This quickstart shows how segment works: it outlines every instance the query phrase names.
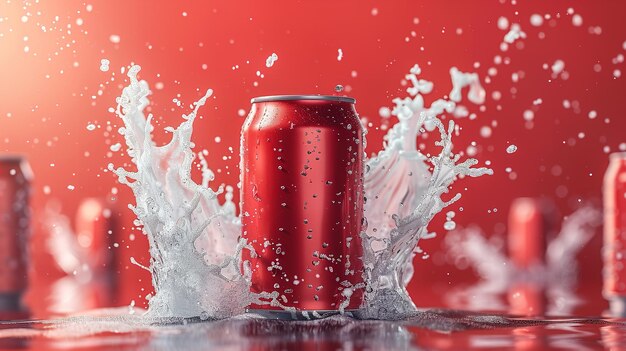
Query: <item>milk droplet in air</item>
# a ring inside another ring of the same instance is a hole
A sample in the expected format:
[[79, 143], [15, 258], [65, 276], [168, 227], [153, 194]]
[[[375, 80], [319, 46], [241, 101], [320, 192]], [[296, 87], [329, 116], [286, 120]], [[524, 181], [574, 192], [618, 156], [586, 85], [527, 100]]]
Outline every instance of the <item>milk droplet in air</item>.
[[516, 145], [512, 144], [507, 147], [506, 152], [510, 154], [515, 153], [517, 150], [518, 149]]
[[514, 23], [511, 27], [508, 33], [504, 36], [504, 40], [503, 44], [505, 44], [505, 49], [504, 47], [503, 51], [506, 51], [506, 44], [512, 44], [517, 40], [526, 38], [526, 33], [522, 31], [520, 24]]
[[93, 124], [91, 123], [87, 125], [86, 129], [90, 131], [92, 131], [96, 129], [96, 126]]
[[525, 110], [523, 114], [523, 116], [524, 120], [528, 121], [532, 121], [534, 118], [534, 112], [531, 110]]
[[497, 24], [498, 28], [502, 30], [506, 30], [509, 26], [509, 22], [507, 18], [505, 17], [500, 17], [497, 22]]
[[100, 70], [103, 72], [105, 72], [109, 70], [109, 65], [110, 61], [107, 59], [101, 59], [101, 63]]
[[456, 227], [456, 223], [453, 221], [449, 220], [444, 223], [444, 229], [450, 231], [450, 230], [454, 230]]
[[492, 129], [488, 126], [482, 126], [480, 130], [480, 135], [484, 138], [488, 138], [490, 137], [492, 133]]
[[573, 25], [578, 27], [582, 25], [583, 23], [583, 18], [579, 14], [575, 14], [572, 18], [572, 23]]
[[343, 57], [343, 53], [342, 49], [338, 49], [338, 53], [337, 60], [340, 61], [341, 61]]
[[278, 56], [276, 53], [272, 53], [266, 60], [266, 67], [272, 67], [277, 60], [278, 60]]
[[343, 86], [338, 84], [337, 86], [336, 84], [335, 91], [337, 92], [341, 92], [345, 89], [344, 88]]
[[117, 143], [112, 145], [111, 144], [110, 149], [112, 152], [116, 152], [120, 150], [121, 148], [121, 144], [119, 143]]
[[379, 113], [380, 117], [384, 118], [388, 118], [391, 116], [391, 112], [390, 108], [386, 107], [382, 107], [379, 109]]
[[564, 61], [560, 60], [556, 60], [551, 67], [552, 71], [554, 75], [557, 75], [563, 71], [565, 65]]
[[542, 25], [543, 23], [543, 18], [541, 15], [537, 14], [533, 14], [532, 16], [531, 14], [530, 21], [531, 25], [537, 27]]
[[120, 43], [121, 39], [121, 37], [119, 35], [113, 34], [109, 37], [110, 42], [116, 44]]

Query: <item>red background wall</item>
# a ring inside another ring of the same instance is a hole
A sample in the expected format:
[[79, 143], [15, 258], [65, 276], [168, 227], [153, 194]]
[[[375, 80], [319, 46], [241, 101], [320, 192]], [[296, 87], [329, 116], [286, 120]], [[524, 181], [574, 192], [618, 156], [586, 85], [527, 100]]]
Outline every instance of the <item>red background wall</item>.
[[[215, 98], [202, 110], [203, 118], [196, 122], [195, 140], [198, 150], [207, 147], [209, 164], [217, 172], [216, 184], [237, 182], [239, 131], [243, 120], [237, 110], [248, 109], [250, 97], [275, 94], [331, 94], [338, 83], [346, 86], [346, 94], [357, 98], [357, 111], [379, 127], [378, 108], [391, 105], [391, 98], [405, 94], [400, 81], [415, 62], [421, 64], [424, 78], [435, 82], [435, 91], [426, 99], [431, 101], [450, 92], [449, 68], [454, 65], [465, 71], [476, 71], [484, 80], [490, 67], [498, 69], [487, 88], [486, 110], [474, 120], [458, 120], [462, 130], [456, 140], [457, 150], [463, 150], [473, 141], [477, 141], [481, 164], [491, 160], [494, 176], [457, 182], [453, 188], [464, 196], [454, 207], [458, 226], [477, 224], [488, 233], [504, 234], [509, 202], [518, 196], [543, 196], [553, 198], [562, 216], [583, 203], [598, 201], [608, 158], [604, 146], [615, 152], [625, 139], [623, 114], [624, 78], [612, 75], [615, 69], [624, 70], [624, 64], [611, 62], [619, 54], [624, 54], [626, 2], [618, 1], [590, 2], [584, 1], [490, 1], [271, 1], [150, 2], [146, 1], [65, 1], [26, 5], [16, 1], [0, 3], [0, 152], [26, 154], [35, 173], [33, 204], [35, 215], [33, 251], [35, 295], [43, 295], [49, 280], [60, 275], [47, 257], [43, 243], [47, 230], [39, 223], [47, 201], [60, 200], [63, 213], [72, 217], [81, 199], [93, 196], [116, 198], [119, 208], [115, 214], [123, 226], [116, 233], [120, 248], [115, 248], [122, 282], [116, 304], [127, 305], [133, 298], [141, 306], [150, 275], [129, 263], [130, 255], [147, 264], [146, 240], [132, 226], [132, 215], [125, 205], [132, 201], [130, 190], [116, 183], [114, 177], [104, 170], [109, 162], [119, 165], [129, 160], [122, 152], [110, 154], [109, 145], [123, 141], [116, 131], [120, 121], [109, 112], [126, 81], [118, 69], [133, 62], [143, 66], [140, 76], [152, 84], [162, 82], [163, 90], [154, 90], [152, 110], [162, 127], [179, 124], [181, 115], [208, 87], [215, 89]], [[441, 237], [422, 244], [434, 259], [416, 262], [416, 276], [409, 287], [420, 306], [442, 305], [441, 292], [472, 279], [471, 274], [440, 263]], [[583, 281], [600, 304], [600, 238], [598, 234], [581, 254]], [[502, 53], [499, 47], [506, 32], [497, 28], [498, 17], [506, 16], [510, 23], [520, 23], [527, 36]], [[368, 154], [380, 149], [384, 132], [369, 128]], [[550, 64], [563, 59], [569, 79], [551, 78]], [[532, 13], [552, 16], [539, 27], [530, 26], [529, 18]], [[522, 116], [526, 108], [535, 111], [534, 125], [529, 130]], [[265, 59], [274, 52], [280, 57], [272, 69], [265, 68]], [[479, 128], [496, 123], [490, 138], [480, 137]], [[573, 26], [569, 6], [584, 19], [582, 26]], [[98, 70], [102, 57], [111, 60], [109, 73]], [[443, 235], [441, 215], [430, 228]], [[510, 74], [523, 71], [523, 79], [513, 84]], [[576, 101], [578, 108], [564, 109], [563, 100]], [[511, 142], [520, 149], [512, 155], [504, 151]], [[509, 64], [494, 64], [494, 55], [500, 55]], [[185, 102], [183, 109], [171, 102], [175, 97]], [[517, 176], [513, 181], [505, 169], [510, 166]], [[590, 110], [596, 110], [599, 118], [587, 118]], [[92, 132], [85, 128], [90, 122], [99, 126]], [[343, 60], [337, 61], [337, 49], [343, 49]], [[119, 43], [112, 43], [110, 35], [120, 35]], [[494, 91], [501, 92], [501, 100], [491, 98]], [[164, 134], [157, 129], [157, 138], [165, 141]], [[111, 193], [113, 186], [120, 190], [118, 196]], [[266, 76], [261, 79], [255, 74], [258, 69]], [[534, 107], [533, 103], [539, 97], [543, 103]], [[35, 298], [35, 306], [46, 300]]]

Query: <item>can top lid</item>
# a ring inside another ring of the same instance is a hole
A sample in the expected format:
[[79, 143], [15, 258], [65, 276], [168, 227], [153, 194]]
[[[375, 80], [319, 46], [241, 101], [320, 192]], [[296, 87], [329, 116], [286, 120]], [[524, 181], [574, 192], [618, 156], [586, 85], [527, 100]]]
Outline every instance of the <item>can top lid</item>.
[[610, 157], [610, 159], [626, 159], [626, 152], [622, 152], [624, 151], [620, 152], [614, 152], [609, 155]]
[[21, 161], [25, 160], [24, 156], [16, 154], [0, 154], [0, 162], [3, 163], [13, 162], [16, 163], [23, 162]]
[[357, 101], [353, 98], [341, 96], [317, 95], [274, 95], [272, 96], [266, 96], [256, 97], [251, 99], [251, 103], [265, 102], [272, 101], [282, 101], [305, 100], [318, 100], [333, 101], [346, 102], [354, 104]]

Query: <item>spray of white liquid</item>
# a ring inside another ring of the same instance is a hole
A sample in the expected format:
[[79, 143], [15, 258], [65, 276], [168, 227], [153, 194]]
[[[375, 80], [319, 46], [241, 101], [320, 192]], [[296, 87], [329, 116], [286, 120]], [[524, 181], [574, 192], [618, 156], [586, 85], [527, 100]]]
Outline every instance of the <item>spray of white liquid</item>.
[[125, 124], [119, 131], [125, 138], [128, 154], [137, 168], [134, 172], [108, 166], [118, 177], [119, 182], [131, 187], [136, 199], [136, 205], [130, 207], [137, 216], [137, 225], [141, 225], [149, 241], [151, 257], [149, 267], [143, 267], [150, 271], [155, 294], [149, 298], [149, 314], [156, 316], [175, 316], [184, 317], [199, 316], [204, 319], [229, 317], [241, 313], [249, 303], [271, 303], [278, 294], [250, 294], [250, 277], [248, 268], [240, 272], [238, 258], [242, 249], [246, 246], [245, 241], [237, 241], [240, 231], [240, 221], [235, 215], [235, 205], [232, 200], [232, 188], [227, 186], [224, 204], [218, 204], [217, 195], [223, 192], [222, 186], [216, 192], [208, 186], [214, 176], [203, 157], [199, 154], [202, 167], [202, 184], [197, 184], [191, 178], [191, 167], [195, 156], [191, 139], [194, 121], [200, 108], [212, 94], [211, 89], [196, 103], [192, 113], [183, 116], [184, 121], [176, 129], [168, 128], [172, 133], [172, 140], [164, 146], [157, 146], [151, 138], [153, 127], [151, 123], [152, 115], [145, 116], [143, 110], [149, 103], [148, 96], [150, 92], [147, 83], [136, 78], [141, 67], [133, 65], [128, 72], [130, 82], [117, 100], [117, 114]]
[[106, 289], [106, 284], [110, 283], [103, 274], [98, 274], [97, 259], [81, 246], [77, 239], [77, 235], [72, 229], [69, 219], [60, 213], [60, 205], [54, 202], [47, 204], [45, 211], [45, 223], [49, 231], [49, 238], [46, 243], [50, 253], [58, 267], [67, 275], [58, 280], [51, 286], [50, 303], [49, 310], [54, 313], [71, 313], [91, 308], [86, 302], [88, 298], [86, 291], [94, 286]]
[[577, 282], [577, 263], [576, 256], [591, 238], [595, 229], [601, 222], [601, 214], [598, 209], [591, 207], [582, 207], [564, 219], [560, 232], [549, 242], [546, 252], [546, 265], [537, 264], [529, 268], [518, 267], [505, 256], [502, 240], [486, 239], [485, 234], [477, 228], [460, 229], [447, 235], [445, 241], [449, 253], [460, 268], [464, 268], [466, 264], [474, 268], [481, 278], [479, 283], [451, 293], [447, 298], [451, 307], [474, 310], [506, 310], [506, 306], [499, 298], [513, 284], [522, 282], [532, 284], [546, 290], [549, 299], [546, 313], [556, 315], [569, 315], [579, 301], [574, 293]]
[[[424, 105], [423, 95], [432, 92], [433, 83], [417, 78], [421, 71], [416, 64], [405, 78], [412, 84], [407, 90], [409, 97], [393, 99], [395, 106], [391, 112], [400, 121], [387, 133], [385, 148], [367, 162], [365, 180], [365, 215], [369, 223], [363, 236], [367, 286], [365, 313], [367, 318], [396, 319], [415, 311], [416, 307], [409, 296], [406, 287], [413, 275], [413, 260], [420, 239], [434, 236], [427, 231], [427, 226], [433, 217], [443, 209], [458, 200], [462, 195], [456, 194], [445, 202], [441, 197], [444, 193], [448, 193], [450, 185], [459, 176], [477, 176], [493, 173], [489, 168], [471, 168], [479, 162], [472, 158], [458, 164], [460, 156], [452, 153], [452, 134], [455, 123], [450, 121], [447, 128], [439, 118], [444, 112], [451, 113], [455, 110], [455, 101], [461, 101], [460, 91], [470, 85], [469, 96], [473, 102], [483, 102], [485, 94], [479, 84], [476, 76], [464, 74], [454, 68], [450, 71], [454, 86], [450, 96], [453, 101], [441, 99], [434, 101], [429, 108]], [[438, 130], [441, 139], [435, 144], [441, 147], [441, 153], [430, 158], [418, 151], [416, 143], [418, 135], [427, 130]], [[428, 162], [432, 165], [432, 171], [429, 170]]]
[[[190, 114], [182, 116], [185, 121], [177, 128], [167, 128], [172, 134], [172, 140], [164, 146], [156, 146], [151, 137], [151, 115], [145, 116], [143, 110], [149, 104], [147, 83], [136, 78], [141, 67], [135, 65], [127, 72], [130, 82], [118, 99], [117, 113], [126, 126], [118, 131], [124, 136], [129, 154], [137, 169], [133, 172], [109, 165], [121, 183], [130, 186], [136, 198], [136, 205], [130, 205], [149, 240], [151, 260], [148, 269], [151, 273], [155, 295], [149, 298], [149, 316], [199, 316], [204, 319], [227, 317], [243, 313], [249, 303], [266, 303], [280, 307], [277, 292], [250, 293], [250, 270], [246, 262], [240, 263], [241, 249], [253, 250], [240, 239], [240, 225], [232, 198], [232, 188], [226, 187], [226, 203], [220, 204], [216, 197], [223, 189], [214, 190], [208, 187], [213, 175], [203, 157], [199, 154], [203, 177], [202, 184], [195, 183], [190, 176], [192, 163], [195, 157], [191, 140], [194, 121], [199, 109], [211, 95], [211, 90], [198, 101]], [[414, 85], [407, 89], [409, 97], [396, 99], [393, 114], [400, 120], [388, 133], [384, 149], [375, 157], [368, 160], [365, 181], [367, 229], [363, 234], [364, 262], [366, 269], [366, 301], [363, 314], [369, 318], [393, 319], [416, 310], [405, 288], [412, 275], [412, 261], [420, 239], [429, 237], [426, 228], [433, 216], [461, 197], [458, 193], [446, 202], [440, 198], [458, 176], [477, 176], [493, 173], [487, 168], [471, 168], [478, 162], [472, 158], [458, 164], [460, 156], [452, 154], [451, 136], [455, 125], [451, 120], [447, 129], [437, 116], [454, 111], [455, 102], [441, 99], [425, 108], [422, 95], [430, 92], [434, 84], [417, 78], [421, 71], [416, 64], [406, 78]], [[425, 129], [439, 131], [441, 138], [436, 144], [442, 148], [438, 155], [429, 157], [419, 152], [415, 140]], [[475, 75], [453, 74], [453, 99], [465, 86], [470, 86], [470, 95], [475, 102], [485, 95]]]

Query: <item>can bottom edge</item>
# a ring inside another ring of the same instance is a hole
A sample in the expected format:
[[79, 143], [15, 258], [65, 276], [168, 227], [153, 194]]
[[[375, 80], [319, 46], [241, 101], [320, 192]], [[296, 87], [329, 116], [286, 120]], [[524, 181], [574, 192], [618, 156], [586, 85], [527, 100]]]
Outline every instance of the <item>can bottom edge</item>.
[[615, 317], [622, 318], [626, 318], [626, 296], [622, 295], [613, 295], [608, 298], [609, 302], [609, 308], [611, 312], [611, 314]]
[[[298, 310], [294, 312], [283, 310], [278, 310], [256, 309], [246, 308], [246, 313], [255, 314], [267, 319], [284, 320], [317, 320], [341, 314], [340, 310]], [[358, 316], [360, 310], [356, 309], [346, 309], [342, 314], [353, 318]]]

